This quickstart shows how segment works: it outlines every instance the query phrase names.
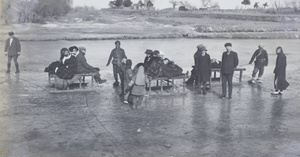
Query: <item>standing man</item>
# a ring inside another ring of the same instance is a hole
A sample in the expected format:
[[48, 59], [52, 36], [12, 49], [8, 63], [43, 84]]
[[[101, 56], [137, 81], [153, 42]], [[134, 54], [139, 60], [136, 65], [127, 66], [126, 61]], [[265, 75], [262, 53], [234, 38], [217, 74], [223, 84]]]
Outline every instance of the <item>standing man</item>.
[[226, 83], [228, 82], [229, 94], [229, 99], [233, 98], [232, 97], [232, 81], [234, 70], [234, 68], [238, 65], [239, 59], [238, 61], [238, 56], [236, 52], [232, 51], [232, 45], [231, 43], [227, 43], [225, 44], [226, 52], [223, 53], [222, 58], [221, 74], [222, 76], [222, 93], [221, 98], [225, 98], [226, 96], [226, 90], [227, 92], [226, 85], [227, 87]]
[[125, 51], [121, 48], [120, 47], [120, 41], [116, 41], [115, 44], [116, 47], [112, 50], [107, 63], [106, 66], [110, 66], [109, 65], [112, 59], [113, 68], [113, 72], [115, 80], [115, 83], [114, 81], [113, 86], [119, 86], [118, 75], [119, 74], [120, 79], [122, 82], [124, 75], [121, 68], [122, 64], [122, 60], [125, 58], [126, 60], [127, 58], [125, 54]]
[[6, 73], [10, 73], [11, 62], [12, 58], [15, 64], [16, 70], [15, 74], [16, 73], [19, 73], [19, 65], [17, 61], [19, 54], [20, 56], [21, 50], [21, 45], [18, 38], [14, 37], [14, 32], [10, 32], [7, 34], [11, 37], [9, 38], [8, 38], [6, 42], [4, 52], [6, 57], [7, 55], [8, 57], [7, 69]]
[[[254, 66], [254, 69], [252, 75], [252, 80], [251, 80], [253, 83], [258, 82], [258, 83], [262, 83], [261, 78], [264, 72], [264, 66], [267, 66], [268, 64], [268, 56], [267, 51], [263, 49], [264, 47], [264, 45], [259, 43], [258, 48], [254, 53], [249, 63], [251, 65], [255, 58]], [[255, 82], [255, 78], [258, 71], [259, 72], [257, 80]]]

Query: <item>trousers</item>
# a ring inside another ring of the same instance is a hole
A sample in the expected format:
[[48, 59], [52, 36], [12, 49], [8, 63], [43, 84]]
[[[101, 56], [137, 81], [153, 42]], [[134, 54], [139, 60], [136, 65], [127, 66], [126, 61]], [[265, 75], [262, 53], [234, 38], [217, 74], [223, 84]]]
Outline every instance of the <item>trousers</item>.
[[227, 84], [228, 82], [228, 86], [229, 90], [228, 89], [229, 97], [233, 96], [232, 95], [232, 84], [233, 74], [226, 74], [222, 73], [222, 96], [226, 96], [227, 94]]

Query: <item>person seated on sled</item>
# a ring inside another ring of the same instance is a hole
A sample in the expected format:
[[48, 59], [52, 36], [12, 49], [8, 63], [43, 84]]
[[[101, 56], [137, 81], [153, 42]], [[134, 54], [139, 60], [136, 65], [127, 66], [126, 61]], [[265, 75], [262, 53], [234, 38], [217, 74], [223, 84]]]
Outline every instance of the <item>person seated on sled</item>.
[[161, 70], [163, 62], [162, 58], [159, 57], [159, 51], [155, 50], [153, 53], [153, 57], [151, 58], [149, 62], [149, 66], [145, 72], [145, 73], [148, 77], [150, 80], [156, 78], [161, 75]]
[[219, 68], [220, 70], [222, 62], [221, 61], [214, 58], [212, 59], [211, 60], [211, 68]]
[[73, 46], [69, 48], [69, 50], [71, 54], [72, 55], [76, 57], [77, 56], [79, 52], [77, 51], [79, 50], [78, 47], [74, 46]]
[[66, 89], [68, 86], [68, 85], [72, 84], [75, 80], [73, 79], [76, 73], [77, 69], [77, 60], [75, 56], [71, 55], [70, 51], [66, 48], [62, 48], [61, 52], [65, 55], [64, 56], [61, 61], [59, 66], [55, 69], [55, 73], [57, 76], [55, 84], [55, 86], [62, 89]]
[[85, 73], [94, 73], [94, 78], [96, 83], [99, 84], [106, 82], [106, 80], [105, 79], [101, 79], [100, 76], [101, 76], [99, 72], [100, 72], [100, 69], [96, 67], [94, 67], [88, 64], [86, 59], [85, 56], [86, 52], [86, 48], [84, 47], [79, 47], [79, 52], [76, 56], [77, 62], [77, 72], [78, 74]]
[[176, 64], [172, 61], [171, 62], [168, 58], [164, 58], [163, 61], [163, 63], [161, 71], [162, 76], [163, 76], [167, 77], [171, 79], [172, 77], [176, 77], [177, 76], [182, 75], [182, 73], [183, 69]]
[[153, 51], [149, 49], [148, 48], [145, 52], [146, 56], [144, 60], [144, 64], [145, 72], [147, 69], [150, 65], [150, 61], [153, 56]]
[[61, 49], [60, 53], [60, 57], [58, 61], [56, 61], [52, 62], [49, 66], [44, 69], [44, 72], [48, 72], [50, 74], [48, 75], [53, 74], [55, 73], [55, 69], [60, 66], [60, 62], [61, 64], [63, 57], [64, 59], [64, 49]]
[[197, 80], [197, 76], [195, 70], [195, 66], [192, 66], [191, 75], [189, 79], [184, 83], [187, 85], [193, 85], [195, 82], [196, 87], [198, 85], [198, 81], [195, 80]]

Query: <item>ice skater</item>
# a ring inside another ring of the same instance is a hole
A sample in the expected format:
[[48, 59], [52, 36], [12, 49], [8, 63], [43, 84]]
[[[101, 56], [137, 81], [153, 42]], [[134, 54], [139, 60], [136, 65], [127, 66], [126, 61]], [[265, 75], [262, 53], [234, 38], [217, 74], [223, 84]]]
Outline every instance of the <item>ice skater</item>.
[[[254, 61], [254, 69], [252, 73], [252, 77], [251, 82], [254, 83], [262, 83], [261, 78], [264, 72], [264, 67], [268, 65], [268, 56], [267, 52], [264, 48], [264, 44], [259, 44], [257, 49], [252, 56], [252, 57], [249, 63], [250, 65]], [[258, 71], [258, 77], [255, 81], [255, 78]], [[253, 60], [255, 59], [255, 61]]]
[[8, 33], [9, 37], [6, 41], [6, 42], [4, 50], [5, 56], [9, 57], [8, 58], [7, 66], [7, 70], [6, 73], [10, 73], [11, 61], [13, 58], [13, 62], [14, 60], [16, 70], [15, 73], [19, 73], [20, 72], [19, 67], [18, 61], [17, 60], [20, 55], [21, 51], [21, 45], [18, 38], [14, 37], [14, 32], [10, 32]]

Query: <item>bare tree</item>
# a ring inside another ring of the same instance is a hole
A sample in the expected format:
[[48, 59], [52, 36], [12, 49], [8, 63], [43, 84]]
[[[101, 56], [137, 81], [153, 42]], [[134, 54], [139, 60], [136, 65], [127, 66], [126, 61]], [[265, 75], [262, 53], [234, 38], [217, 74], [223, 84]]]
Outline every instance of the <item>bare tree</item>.
[[73, 0], [38, 0], [38, 3], [36, 8], [35, 11], [37, 14], [43, 17], [52, 16], [56, 16], [63, 15], [69, 12], [71, 8], [73, 1]]
[[1, 11], [1, 16], [4, 20], [6, 25], [7, 24], [13, 22], [23, 23], [24, 22], [32, 22], [32, 18], [34, 14], [34, 10], [36, 6], [36, 2], [34, 1], [29, 1], [11, 0], [2, 0]]
[[296, 12], [300, 11], [300, 0], [293, 0], [288, 4], [290, 5], [286, 7], [290, 7], [293, 8], [295, 12]]
[[203, 8], [207, 8], [208, 6], [212, 4], [212, 0], [201, 0], [201, 3]]
[[179, 5], [183, 6], [188, 9], [196, 9], [196, 7], [192, 5], [187, 1], [179, 1]]
[[279, 8], [281, 8], [281, 0], [271, 0], [271, 2], [274, 8], [275, 8], [278, 12]]
[[169, 2], [173, 5], [173, 9], [175, 9], [176, 5], [178, 5], [179, 2], [176, 0], [169, 0]]

